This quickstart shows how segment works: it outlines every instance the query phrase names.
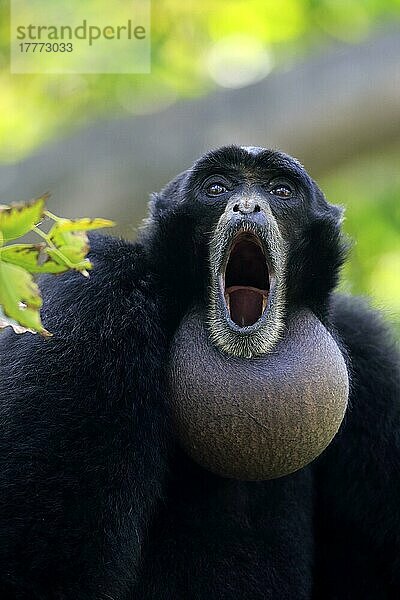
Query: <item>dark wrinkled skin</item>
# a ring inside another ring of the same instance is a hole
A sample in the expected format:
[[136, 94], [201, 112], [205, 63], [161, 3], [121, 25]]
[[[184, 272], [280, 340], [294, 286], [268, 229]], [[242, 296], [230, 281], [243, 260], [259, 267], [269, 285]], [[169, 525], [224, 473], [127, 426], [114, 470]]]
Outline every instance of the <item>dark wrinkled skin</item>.
[[194, 310], [184, 318], [173, 341], [170, 360], [171, 380], [171, 398], [174, 419], [180, 440], [187, 451], [200, 465], [220, 475], [245, 480], [270, 479], [286, 475], [303, 467], [317, 457], [331, 441], [341, 424], [347, 404], [348, 390], [348, 379], [345, 361], [333, 338], [313, 315], [304, 311], [292, 316], [283, 337], [270, 354], [249, 359], [227, 356], [213, 346], [207, 333], [204, 311]]
[[[89, 280], [74, 272], [42, 280], [44, 325], [55, 335], [48, 341], [32, 335], [17, 336], [9, 330], [0, 337], [0, 600], [105, 600], [236, 599], [265, 600], [393, 600], [400, 597], [400, 432], [398, 356], [382, 318], [360, 301], [333, 293], [345, 254], [340, 231], [340, 211], [329, 204], [303, 169], [288, 157], [268, 151], [256, 154], [232, 146], [201, 158], [194, 168], [180, 175], [152, 199], [150, 221], [136, 244], [95, 236], [91, 238], [93, 269]], [[207, 304], [209, 240], [229, 198], [207, 200], [201, 192], [201, 180], [220, 170], [237, 181], [236, 191], [249, 186], [264, 194], [288, 246], [285, 321], [302, 309], [314, 315], [334, 337], [351, 375], [349, 407], [338, 433], [320, 457], [295, 473], [268, 481], [244, 481], [218, 476], [197, 465], [180, 447], [173, 432], [167, 386], [167, 363], [173, 337], [191, 306]], [[299, 183], [300, 195], [286, 201], [267, 192], [270, 177], [284, 169]]]

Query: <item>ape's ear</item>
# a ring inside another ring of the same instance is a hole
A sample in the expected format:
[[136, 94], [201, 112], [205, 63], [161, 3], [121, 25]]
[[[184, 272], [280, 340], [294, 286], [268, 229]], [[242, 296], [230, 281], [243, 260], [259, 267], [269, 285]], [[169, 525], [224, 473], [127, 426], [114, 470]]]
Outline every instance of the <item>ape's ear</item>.
[[314, 196], [316, 201], [318, 213], [319, 211], [320, 216], [328, 217], [339, 227], [341, 226], [344, 219], [344, 215], [345, 209], [343, 206], [332, 204], [328, 202], [324, 194], [315, 182], [313, 182], [314, 186]]
[[147, 218], [151, 219], [154, 218], [162, 212], [164, 200], [161, 192], [154, 192], [150, 194], [149, 205], [149, 217]]
[[329, 207], [329, 210], [332, 216], [336, 221], [339, 226], [341, 226], [343, 222], [344, 218], [345, 211], [345, 207], [339, 205], [327, 203]]
[[149, 204], [149, 210], [150, 218], [158, 219], [159, 217], [172, 209], [184, 199], [184, 185], [187, 175], [187, 171], [181, 173], [166, 185], [160, 192], [151, 194]]

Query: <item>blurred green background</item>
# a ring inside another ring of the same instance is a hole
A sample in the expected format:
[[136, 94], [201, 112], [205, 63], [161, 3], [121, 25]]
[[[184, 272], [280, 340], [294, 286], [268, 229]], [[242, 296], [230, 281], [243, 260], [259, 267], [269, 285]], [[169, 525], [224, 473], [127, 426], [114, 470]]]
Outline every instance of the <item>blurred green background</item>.
[[[234, 143], [275, 147], [297, 156], [325, 191], [329, 201], [346, 206], [345, 231], [355, 240], [350, 261], [343, 273], [342, 289], [370, 296], [375, 305], [383, 308], [400, 329], [400, 0], [232, 0], [208, 1], [154, 0], [152, 4], [152, 72], [148, 75], [11, 75], [9, 65], [9, 5], [0, 1], [0, 203], [23, 200], [49, 190], [53, 198], [48, 208], [65, 216], [95, 215], [118, 219], [120, 233], [132, 238], [146, 211], [147, 194], [159, 188], [211, 146]], [[88, 11], [96, 10], [96, 0], [87, 0]]]

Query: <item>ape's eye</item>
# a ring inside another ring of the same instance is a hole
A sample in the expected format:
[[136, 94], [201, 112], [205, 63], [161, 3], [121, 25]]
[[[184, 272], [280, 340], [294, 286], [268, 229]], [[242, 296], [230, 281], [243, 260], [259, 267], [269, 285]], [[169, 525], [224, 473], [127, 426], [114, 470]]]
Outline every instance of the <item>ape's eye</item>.
[[209, 196], [214, 197], [222, 194], [226, 192], [227, 188], [223, 183], [219, 182], [214, 182], [210, 184], [205, 188], [205, 193]]
[[292, 188], [285, 184], [279, 184], [277, 185], [271, 189], [271, 193], [281, 198], [289, 198], [293, 196], [293, 192]]

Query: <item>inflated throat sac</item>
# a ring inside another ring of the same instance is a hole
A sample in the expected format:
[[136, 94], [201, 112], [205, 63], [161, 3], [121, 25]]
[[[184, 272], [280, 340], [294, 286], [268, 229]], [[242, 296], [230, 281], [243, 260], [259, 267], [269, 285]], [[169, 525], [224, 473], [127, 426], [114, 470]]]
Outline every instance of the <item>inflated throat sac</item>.
[[194, 460], [207, 469], [222, 476], [246, 480], [259, 480], [276, 478], [298, 470], [316, 458], [329, 444], [337, 432], [346, 410], [349, 386], [346, 364], [336, 342], [318, 319], [311, 313], [302, 311], [291, 318], [284, 336], [269, 354], [252, 358], [239, 358], [226, 355], [212, 344], [207, 329], [205, 312], [193, 309], [182, 321], [172, 343], [169, 370], [170, 399], [173, 419], [177, 435], [181, 445]]

